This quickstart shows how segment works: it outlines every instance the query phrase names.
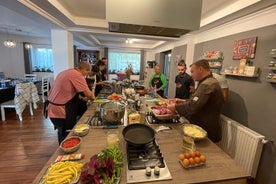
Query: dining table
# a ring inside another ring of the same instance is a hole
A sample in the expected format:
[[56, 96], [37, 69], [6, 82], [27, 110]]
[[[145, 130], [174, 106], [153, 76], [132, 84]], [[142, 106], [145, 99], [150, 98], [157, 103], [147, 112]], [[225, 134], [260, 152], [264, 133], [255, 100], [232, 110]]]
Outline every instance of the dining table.
[[39, 85], [41, 82], [41, 80], [33, 80], [31, 81], [27, 79], [23, 78], [10, 78], [8, 79], [4, 79], [5, 83], [0, 85], [0, 104], [7, 101], [12, 100], [14, 99], [15, 93], [15, 88], [16, 84], [20, 83], [31, 82], [33, 82], [37, 87], [39, 92]]

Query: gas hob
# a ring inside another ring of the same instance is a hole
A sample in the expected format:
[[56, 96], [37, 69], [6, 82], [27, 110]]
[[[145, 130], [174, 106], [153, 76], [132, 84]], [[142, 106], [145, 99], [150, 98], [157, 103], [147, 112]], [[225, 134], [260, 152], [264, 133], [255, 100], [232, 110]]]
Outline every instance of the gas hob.
[[[172, 179], [172, 177], [161, 152], [158, 145], [154, 139], [153, 141], [145, 145], [138, 146], [134, 146], [129, 144], [127, 144], [127, 158], [128, 162], [127, 167], [127, 183], [133, 183], [146, 182], [162, 180], [168, 180]], [[155, 173], [155, 170], [157, 166], [159, 170], [158, 174]]]

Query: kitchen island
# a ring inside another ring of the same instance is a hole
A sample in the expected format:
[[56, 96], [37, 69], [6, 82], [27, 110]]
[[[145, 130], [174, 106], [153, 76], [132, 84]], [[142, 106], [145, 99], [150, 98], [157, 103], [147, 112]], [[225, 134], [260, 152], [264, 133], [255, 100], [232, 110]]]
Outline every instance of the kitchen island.
[[[182, 143], [182, 126], [178, 124], [165, 124], [165, 126], [169, 126], [173, 129], [158, 132], [155, 137], [172, 176], [172, 180], [147, 182], [149, 183], [164, 184], [171, 183], [175, 184], [194, 183], [209, 183], [232, 184], [236, 183], [239, 184], [246, 183], [246, 178], [249, 177], [242, 168], [235, 164], [234, 160], [221, 150], [217, 145], [213, 143], [207, 138], [203, 140], [196, 142], [196, 147], [201, 153], [205, 155], [207, 160], [205, 165], [199, 167], [187, 169], [182, 167], [178, 160], [178, 155], [183, 152], [181, 151]], [[98, 153], [108, 145], [106, 139], [109, 129], [103, 129], [91, 128], [88, 134], [82, 138], [81, 148], [74, 153], [85, 153], [85, 158], [80, 162], [88, 162], [91, 156]], [[127, 161], [126, 150], [126, 144], [122, 134], [121, 133], [124, 127], [123, 125], [118, 127], [120, 142], [120, 147], [124, 154], [124, 166], [122, 171], [120, 183], [123, 184], [127, 183], [126, 180]], [[33, 182], [34, 184], [39, 183], [49, 167], [59, 155], [64, 153], [58, 148], [37, 176]], [[86, 123], [90, 116], [93, 115], [99, 103], [92, 103], [78, 123]], [[152, 128], [158, 128], [159, 124], [151, 124]], [[72, 136], [71, 132], [68, 136]]]

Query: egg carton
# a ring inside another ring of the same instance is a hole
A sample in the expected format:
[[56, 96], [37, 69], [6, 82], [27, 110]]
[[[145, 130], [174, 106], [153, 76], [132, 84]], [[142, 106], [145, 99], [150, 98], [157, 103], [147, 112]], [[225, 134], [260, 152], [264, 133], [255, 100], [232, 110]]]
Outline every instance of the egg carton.
[[187, 169], [192, 168], [194, 168], [206, 165], [205, 161], [204, 163], [189, 165], [190, 166], [185, 166], [182, 161], [183, 160], [179, 160], [179, 162], [183, 168]]

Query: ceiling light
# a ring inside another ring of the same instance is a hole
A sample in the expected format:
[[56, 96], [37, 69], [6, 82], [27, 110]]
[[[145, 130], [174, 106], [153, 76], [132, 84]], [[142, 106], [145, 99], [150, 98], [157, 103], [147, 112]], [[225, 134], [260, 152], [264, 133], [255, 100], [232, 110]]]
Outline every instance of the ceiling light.
[[24, 45], [25, 49], [29, 50], [30, 48], [31, 50], [32, 46], [30, 43], [25, 43]]
[[129, 42], [129, 44], [133, 43], [133, 39], [127, 38], [125, 42], [128, 44]]
[[5, 42], [4, 40], [4, 45], [9, 48], [13, 48], [16, 47], [16, 42], [11, 40], [6, 40]]

